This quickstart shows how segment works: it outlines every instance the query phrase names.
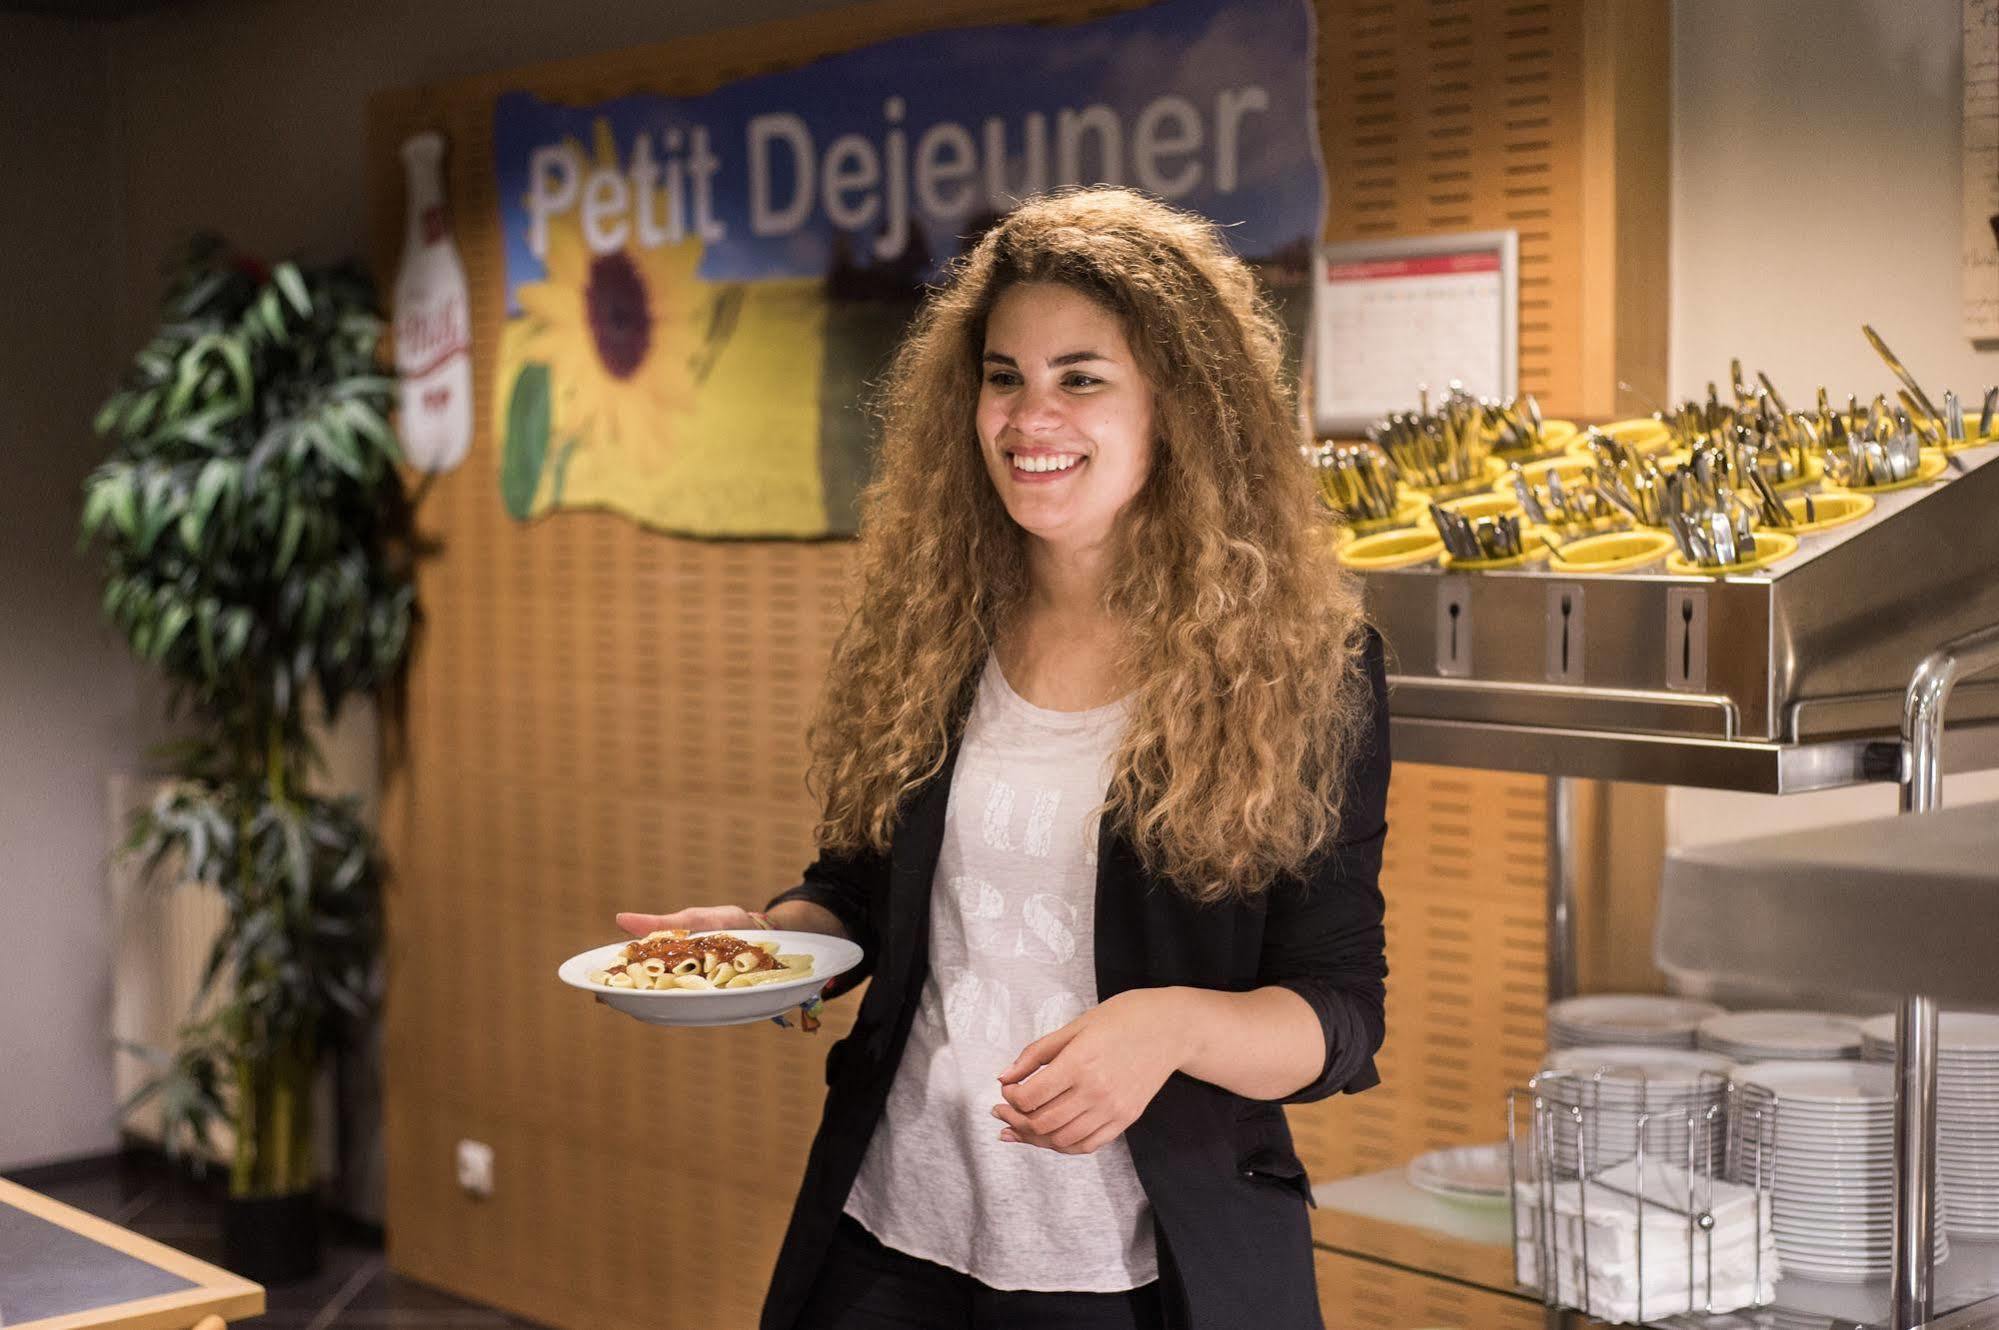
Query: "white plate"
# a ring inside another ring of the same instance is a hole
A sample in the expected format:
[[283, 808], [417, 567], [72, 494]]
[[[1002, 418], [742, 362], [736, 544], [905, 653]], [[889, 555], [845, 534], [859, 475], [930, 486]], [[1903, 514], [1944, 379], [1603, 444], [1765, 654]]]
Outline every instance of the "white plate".
[[[1739, 1083], [1772, 1091], [1780, 1104], [1780, 1131], [1792, 1104], [1811, 1108], [1848, 1107], [1893, 1111], [1894, 1077], [1892, 1070], [1875, 1064], [1847, 1061], [1778, 1061], [1753, 1064], [1741, 1068], [1736, 1077]], [[1808, 1114], [1815, 1119], [1825, 1115], [1815, 1111]]]
[[1410, 1161], [1404, 1170], [1407, 1180], [1420, 1190], [1452, 1200], [1485, 1203], [1507, 1201], [1510, 1184], [1510, 1162], [1508, 1145], [1502, 1143], [1439, 1150], [1424, 1154]]
[[1604, 1081], [1635, 1089], [1641, 1085], [1668, 1092], [1699, 1093], [1706, 1088], [1699, 1082], [1702, 1072], [1727, 1077], [1734, 1069], [1734, 1064], [1727, 1059], [1693, 1050], [1639, 1045], [1606, 1044], [1581, 1046], [1560, 1051], [1547, 1059], [1547, 1069], [1590, 1080], [1601, 1070]]
[[[1987, 1058], [1999, 1057], [1999, 1015], [1973, 1012], [1944, 1011], [1938, 1017], [1938, 1046], [1941, 1057], [1954, 1053], [1983, 1055]], [[1896, 1013], [1888, 1013], [1866, 1020], [1860, 1028], [1869, 1042], [1892, 1049], [1896, 1041], [1898, 1017]]]
[[1597, 1032], [1608, 1036], [1603, 1043], [1634, 1043], [1677, 1038], [1690, 1041], [1700, 1022], [1725, 1010], [1711, 1003], [1655, 994], [1596, 994], [1567, 999], [1549, 1005], [1547, 1016], [1550, 1026], [1581, 1032]]
[[1703, 1047], [1723, 1044], [1742, 1049], [1774, 1050], [1778, 1057], [1803, 1057], [1836, 1058], [1859, 1052], [1862, 1041], [1858, 1019], [1819, 1011], [1763, 1010], [1721, 1014], [1701, 1022], [1697, 1033]]
[[587, 976], [616, 962], [631, 939], [591, 949], [565, 961], [557, 971], [561, 982], [600, 997], [607, 1005], [647, 1023], [670, 1026], [707, 1027], [754, 1023], [784, 1014], [818, 994], [829, 980], [859, 964], [864, 953], [851, 941], [829, 935], [785, 930], [728, 929], [714, 930], [750, 942], [775, 941], [787, 952], [813, 955], [813, 971], [809, 976], [740, 989], [700, 990], [633, 990], [592, 983]]

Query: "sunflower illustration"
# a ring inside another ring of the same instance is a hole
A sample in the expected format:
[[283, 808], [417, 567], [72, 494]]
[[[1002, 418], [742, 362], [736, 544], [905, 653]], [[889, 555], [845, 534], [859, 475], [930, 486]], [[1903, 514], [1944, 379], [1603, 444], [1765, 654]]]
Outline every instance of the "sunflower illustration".
[[[552, 461], [566, 465], [566, 449], [618, 455], [632, 465], [658, 464], [674, 447], [674, 418], [685, 411], [695, 384], [695, 359], [701, 350], [700, 315], [709, 299], [695, 272], [702, 253], [699, 239], [648, 249], [630, 239], [619, 249], [594, 254], [582, 232], [578, 209], [551, 221], [545, 255], [546, 281], [520, 284], [515, 294], [522, 311], [519, 360], [546, 365], [551, 389], [551, 436], [562, 441]], [[598, 168], [621, 169], [608, 122], [599, 118], [594, 127], [594, 158]]]

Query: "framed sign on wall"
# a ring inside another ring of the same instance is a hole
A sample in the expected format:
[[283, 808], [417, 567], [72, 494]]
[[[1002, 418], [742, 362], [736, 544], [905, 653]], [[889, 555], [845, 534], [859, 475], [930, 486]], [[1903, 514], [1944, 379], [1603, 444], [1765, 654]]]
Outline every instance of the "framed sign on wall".
[[1512, 397], [1518, 389], [1518, 233], [1509, 230], [1390, 239], [1322, 246], [1315, 266], [1312, 377], [1315, 428], [1323, 435], [1351, 437], [1388, 412], [1416, 409], [1422, 387], [1437, 393], [1454, 380], [1477, 397]]

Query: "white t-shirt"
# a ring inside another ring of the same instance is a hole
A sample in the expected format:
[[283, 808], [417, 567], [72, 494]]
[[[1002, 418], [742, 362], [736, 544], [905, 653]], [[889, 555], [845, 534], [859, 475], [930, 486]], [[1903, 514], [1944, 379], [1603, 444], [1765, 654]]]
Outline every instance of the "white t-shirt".
[[1097, 806], [1103, 799], [1127, 707], [1122, 701], [1083, 712], [1047, 711], [1016, 695], [990, 656], [961, 740], [931, 898], [928, 976], [888, 1100], [844, 1209], [886, 1245], [1007, 1290], [1117, 1292], [1147, 1284], [1158, 1276], [1152, 1215], [1122, 1138], [1083, 1156], [997, 1139], [1005, 1124], [990, 1113], [1001, 1098], [997, 1076], [1031, 1042], [1063, 1026], [1097, 1003], [1094, 962]]

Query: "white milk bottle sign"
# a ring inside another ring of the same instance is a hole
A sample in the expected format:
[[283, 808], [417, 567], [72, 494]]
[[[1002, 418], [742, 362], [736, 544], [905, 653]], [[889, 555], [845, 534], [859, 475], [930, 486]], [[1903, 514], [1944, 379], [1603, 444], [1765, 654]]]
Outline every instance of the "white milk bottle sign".
[[445, 472], [461, 464], [469, 449], [473, 428], [472, 381], [469, 327], [469, 289], [464, 267], [451, 235], [446, 211], [442, 176], [443, 136], [432, 131], [411, 136], [400, 148], [406, 171], [408, 209], [405, 244], [394, 292], [395, 361], [400, 380], [399, 436], [408, 462], [422, 472]]

